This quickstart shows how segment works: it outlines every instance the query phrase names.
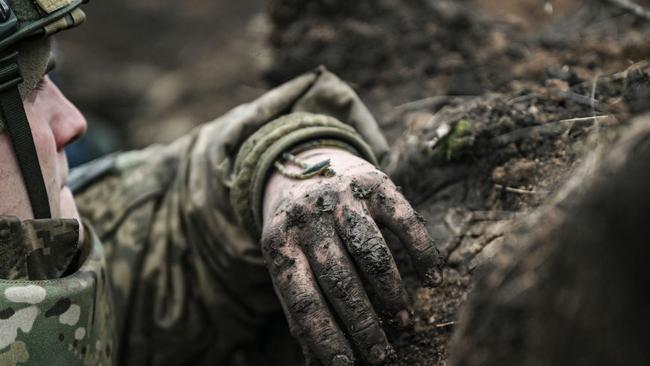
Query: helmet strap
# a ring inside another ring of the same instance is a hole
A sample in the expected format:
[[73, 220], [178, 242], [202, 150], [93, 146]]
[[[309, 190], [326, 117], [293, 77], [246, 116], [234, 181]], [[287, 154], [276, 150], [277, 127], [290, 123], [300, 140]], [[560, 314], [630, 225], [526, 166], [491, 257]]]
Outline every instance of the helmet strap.
[[35, 219], [46, 219], [51, 218], [51, 214], [48, 196], [36, 150], [31, 129], [25, 112], [22, 99], [17, 86], [23, 81], [18, 62], [18, 52], [11, 52], [0, 56], [0, 110], [11, 139], [13, 147], [29, 197], [33, 213]]

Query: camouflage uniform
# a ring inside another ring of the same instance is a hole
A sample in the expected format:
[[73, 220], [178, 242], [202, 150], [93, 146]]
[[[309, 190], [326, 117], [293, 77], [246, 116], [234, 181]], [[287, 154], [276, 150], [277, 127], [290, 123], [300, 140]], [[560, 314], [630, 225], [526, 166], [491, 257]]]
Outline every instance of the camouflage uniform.
[[[16, 280], [0, 280], [0, 365], [110, 365], [115, 363], [114, 345], [115, 345], [114, 317], [111, 304], [111, 287], [107, 277], [104, 249], [95, 234], [89, 229], [84, 255], [85, 259], [79, 268], [70, 275], [60, 278], [38, 281]], [[58, 232], [69, 233], [60, 225], [46, 228], [41, 226], [34, 231], [39, 236], [33, 236], [29, 243], [39, 244], [42, 248], [49, 249], [48, 241], [43, 238], [50, 235], [52, 245], [57, 242], [54, 234]], [[10, 231], [5, 229], [7, 224], [20, 225], [17, 221], [0, 216], [0, 242], [6, 243], [2, 235]]]
[[[92, 244], [93, 251], [81, 268], [63, 280], [66, 284], [79, 276], [80, 288], [92, 288], [92, 294], [60, 300], [70, 304], [57, 320], [47, 315], [61, 312], [65, 306], [48, 303], [27, 303], [8, 317], [0, 310], [0, 359], [9, 352], [15, 354], [13, 360], [33, 360], [55, 354], [67, 360], [82, 360], [87, 364], [153, 365], [211, 364], [228, 366], [233, 351], [254, 337], [268, 315], [280, 309], [260, 252], [259, 245], [248, 229], [239, 225], [229, 199], [233, 178], [233, 165], [240, 147], [247, 138], [263, 125], [286, 113], [302, 111], [330, 115], [354, 127], [372, 147], [376, 156], [381, 159], [389, 149], [371, 114], [350, 88], [324, 69], [319, 69], [295, 79], [271, 91], [252, 103], [240, 106], [223, 116], [194, 130], [169, 146], [158, 146], [108, 157], [72, 172], [70, 182], [76, 193], [77, 204], [89, 230], [93, 244], [101, 240], [107, 266], [105, 272], [100, 265], [103, 261], [101, 246]], [[103, 343], [96, 347], [89, 343], [88, 321], [103, 320], [103, 336], [92, 335]], [[76, 304], [81, 314], [79, 322], [71, 327], [60, 319]], [[21, 331], [3, 348], [2, 338], [8, 326]], [[16, 320], [16, 314], [32, 307], [29, 325]], [[32, 282], [20, 281], [10, 285], [20, 291], [19, 286], [31, 286]], [[111, 320], [115, 321], [115, 343], [111, 343]], [[54, 281], [46, 291], [55, 292], [59, 283]], [[85, 329], [87, 339], [80, 336], [78, 329]], [[0, 307], [10, 298], [3, 299], [0, 293]], [[55, 363], [69, 365], [76, 363], [71, 361]]]

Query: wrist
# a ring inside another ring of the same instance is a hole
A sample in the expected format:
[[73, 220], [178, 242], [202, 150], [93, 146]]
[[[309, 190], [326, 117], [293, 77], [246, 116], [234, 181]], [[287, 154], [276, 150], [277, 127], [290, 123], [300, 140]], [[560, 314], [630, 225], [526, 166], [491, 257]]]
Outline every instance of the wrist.
[[[303, 191], [302, 187], [310, 186], [314, 184], [322, 184], [331, 179], [336, 179], [337, 176], [349, 174], [352, 171], [359, 170], [367, 166], [373, 167], [370, 163], [354, 154], [344, 149], [335, 147], [319, 147], [303, 151], [295, 155], [299, 159], [310, 165], [329, 159], [331, 169], [335, 171], [335, 176], [331, 177], [316, 176], [307, 180], [292, 179], [282, 174], [276, 169], [273, 170], [265, 186], [263, 200], [263, 222], [267, 222], [267, 220], [279, 204], [281, 200], [288, 198], [298, 198], [299, 194]], [[293, 172], [300, 172], [300, 167], [289, 166], [289, 170]]]
[[[230, 197], [233, 208], [240, 224], [248, 228], [255, 237], [259, 237], [262, 230], [264, 215], [263, 207], [264, 193], [269, 174], [285, 152], [298, 148], [311, 141], [317, 141], [318, 147], [328, 146], [333, 141], [350, 147], [357, 153], [376, 165], [376, 158], [372, 149], [352, 127], [326, 115], [313, 114], [296, 112], [279, 118], [265, 125], [248, 138], [240, 148], [234, 166], [234, 178], [231, 186]], [[315, 177], [308, 180], [314, 181]]]

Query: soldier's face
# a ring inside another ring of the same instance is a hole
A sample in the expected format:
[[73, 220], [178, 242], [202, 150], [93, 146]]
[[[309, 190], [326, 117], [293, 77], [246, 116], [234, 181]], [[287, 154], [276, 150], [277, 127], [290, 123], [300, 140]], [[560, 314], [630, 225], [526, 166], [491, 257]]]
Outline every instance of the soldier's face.
[[[64, 147], [86, 132], [86, 121], [78, 110], [60, 91], [46, 75], [37, 88], [24, 102], [25, 109], [33, 135], [50, 202], [52, 216], [56, 218], [78, 218], [77, 210], [70, 191], [65, 185], [68, 174], [68, 167]], [[7, 133], [3, 133], [0, 137], [0, 215], [10, 215], [25, 219], [33, 218], [30, 203], [13, 150], [12, 145]]]

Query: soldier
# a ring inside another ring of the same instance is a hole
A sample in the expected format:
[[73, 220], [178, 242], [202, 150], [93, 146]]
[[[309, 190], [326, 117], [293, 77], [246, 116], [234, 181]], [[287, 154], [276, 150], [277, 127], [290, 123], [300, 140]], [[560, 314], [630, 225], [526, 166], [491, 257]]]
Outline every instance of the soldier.
[[[403, 328], [410, 323], [411, 315], [399, 272], [378, 227], [385, 227], [397, 235], [409, 253], [426, 286], [435, 286], [441, 282], [440, 260], [423, 224], [392, 182], [377, 168], [389, 149], [369, 111], [348, 86], [323, 68], [305, 74], [197, 129], [171, 144], [110, 156], [72, 172], [69, 180], [64, 147], [85, 132], [85, 119], [46, 76], [52, 68], [49, 35], [84, 22], [81, 0], [0, 0], [0, 365], [175, 365], [196, 364], [229, 365], [233, 350], [252, 339], [268, 315], [282, 308], [309, 361], [330, 365], [351, 365], [361, 358], [373, 364], [383, 363], [392, 352], [379, 316]], [[377, 295], [370, 302], [366, 287]]]

